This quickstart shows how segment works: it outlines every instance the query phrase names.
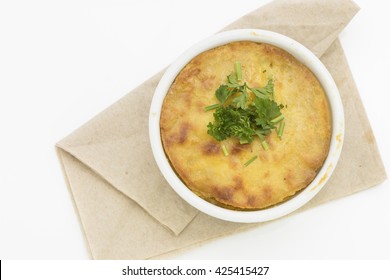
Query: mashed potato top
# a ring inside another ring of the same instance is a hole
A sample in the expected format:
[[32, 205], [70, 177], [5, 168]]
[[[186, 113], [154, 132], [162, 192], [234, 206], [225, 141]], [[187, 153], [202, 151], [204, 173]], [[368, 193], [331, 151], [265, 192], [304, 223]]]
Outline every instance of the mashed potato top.
[[[282, 202], [307, 186], [312, 181], [323, 164], [329, 149], [331, 133], [331, 120], [327, 98], [321, 84], [309, 69], [284, 50], [268, 44], [243, 41], [230, 43], [204, 52], [192, 59], [180, 72], [171, 86], [163, 102], [160, 122], [162, 142], [166, 154], [174, 170], [188, 188], [202, 198], [224, 207], [245, 210], [261, 209]], [[285, 118], [285, 126], [282, 141], [274, 132], [267, 136], [268, 150], [263, 149], [258, 138], [249, 144], [240, 144], [237, 139], [232, 138], [218, 142], [207, 133], [207, 124], [213, 121], [213, 111], [204, 111], [205, 106], [218, 103], [215, 94], [216, 89], [226, 81], [226, 77], [232, 73], [235, 61], [241, 62], [243, 79], [253, 87], [261, 87], [266, 85], [269, 77], [274, 79], [274, 97], [276, 102], [287, 105], [282, 111]], [[244, 163], [255, 155], [259, 157], [245, 168]], [[222, 150], [222, 144], [228, 149], [229, 155], [225, 156]]]

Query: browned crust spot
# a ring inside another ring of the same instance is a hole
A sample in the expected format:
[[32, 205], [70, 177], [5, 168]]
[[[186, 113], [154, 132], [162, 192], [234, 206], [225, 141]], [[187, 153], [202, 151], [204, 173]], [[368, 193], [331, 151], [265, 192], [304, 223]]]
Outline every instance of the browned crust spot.
[[271, 186], [265, 186], [262, 191], [263, 199], [266, 201], [270, 201], [273, 195], [273, 191]]
[[257, 197], [254, 195], [249, 195], [247, 199], [247, 205], [251, 206], [252, 207], [256, 207], [257, 205]]
[[179, 134], [177, 139], [179, 144], [183, 144], [186, 140], [188, 135], [188, 133], [190, 129], [190, 124], [186, 123], [183, 123], [181, 126]]
[[241, 153], [241, 152], [251, 150], [251, 148], [252, 148], [250, 144], [242, 144], [236, 143], [238, 144], [234, 144], [231, 148], [230, 154], [235, 155]]
[[216, 76], [214, 75], [212, 76], [204, 76], [200, 77], [200, 81], [201, 81], [203, 87], [207, 90], [213, 89], [214, 81]]
[[174, 144], [183, 144], [186, 142], [191, 125], [189, 123], [185, 122], [183, 123], [182, 123], [179, 129], [179, 132], [168, 136], [166, 139], [166, 144], [168, 147], [173, 145]]
[[283, 178], [287, 185], [291, 187], [292, 186], [294, 185], [294, 181], [295, 177], [292, 171], [290, 170], [288, 170], [286, 175], [283, 177], [285, 178]]
[[182, 79], [187, 79], [191, 77], [195, 77], [202, 71], [198, 68], [191, 68], [187, 69], [181, 72], [180, 77]]
[[243, 181], [241, 177], [237, 176], [236, 175], [233, 179], [235, 183], [234, 189], [237, 190], [239, 190], [243, 188]]
[[214, 155], [220, 153], [220, 151], [221, 149], [219, 144], [214, 142], [207, 142], [206, 144], [201, 147], [202, 151], [203, 154], [208, 155]]
[[192, 99], [193, 88], [189, 88], [185, 90], [183, 90], [183, 92], [181, 94], [182, 97], [187, 106], [190, 107], [192, 104], [193, 97]]
[[233, 196], [233, 191], [232, 189], [228, 187], [222, 188], [218, 187], [214, 187], [213, 190], [214, 196], [216, 200], [224, 202], [228, 202], [232, 200]]

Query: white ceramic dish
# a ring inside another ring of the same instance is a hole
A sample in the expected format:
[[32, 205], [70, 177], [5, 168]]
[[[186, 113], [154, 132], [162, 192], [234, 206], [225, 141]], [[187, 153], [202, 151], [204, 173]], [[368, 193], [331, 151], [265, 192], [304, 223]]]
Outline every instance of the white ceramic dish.
[[[149, 132], [152, 149], [156, 162], [164, 177], [175, 191], [187, 202], [201, 211], [211, 216], [229, 221], [246, 223], [267, 221], [281, 217], [288, 214], [301, 207], [315, 196], [325, 185], [335, 168], [340, 155], [343, 142], [344, 130], [344, 116], [342, 103], [335, 82], [326, 68], [316, 56], [304, 46], [292, 39], [280, 34], [268, 31], [256, 29], [240, 29], [216, 34], [198, 43], [185, 52], [166, 70], [155, 91], [151, 106], [149, 118]], [[163, 101], [167, 92], [177, 75], [192, 58], [205, 51], [235, 41], [251, 41], [271, 44], [283, 49], [291, 54], [310, 69], [321, 83], [328, 97], [332, 119], [332, 133], [329, 153], [321, 169], [313, 181], [302, 191], [288, 200], [275, 206], [261, 210], [247, 211], [230, 210], [212, 204], [197, 196], [181, 181], [172, 168], [164, 152], [160, 134], [160, 114]]]

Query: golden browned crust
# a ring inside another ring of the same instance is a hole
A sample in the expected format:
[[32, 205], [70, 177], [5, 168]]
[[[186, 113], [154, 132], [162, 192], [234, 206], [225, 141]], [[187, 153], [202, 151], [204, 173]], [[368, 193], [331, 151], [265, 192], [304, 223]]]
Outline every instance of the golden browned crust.
[[[331, 133], [331, 121], [327, 98], [322, 87], [310, 70], [285, 51], [270, 45], [251, 42], [235, 42], [204, 52], [196, 57], [184, 67], [171, 86], [163, 103], [160, 122], [162, 142], [167, 156], [175, 171], [189, 189], [201, 197], [209, 201], [215, 201], [228, 207], [250, 210], [264, 208], [281, 202], [307, 186], [312, 181], [323, 164], [328, 152]], [[275, 79], [275, 100], [288, 106], [283, 111], [286, 124], [282, 141], [273, 133], [266, 138], [271, 149], [264, 151], [258, 139], [249, 144], [241, 145], [233, 138], [223, 141], [229, 152], [230, 156], [224, 156], [220, 143], [207, 134], [207, 124], [213, 121], [213, 111], [204, 112], [205, 106], [217, 103], [214, 93], [217, 88], [226, 81], [226, 77], [233, 72], [234, 61], [240, 61], [242, 66], [243, 79], [255, 88], [266, 85], [269, 75]], [[259, 158], [245, 168], [243, 164], [255, 155]]]

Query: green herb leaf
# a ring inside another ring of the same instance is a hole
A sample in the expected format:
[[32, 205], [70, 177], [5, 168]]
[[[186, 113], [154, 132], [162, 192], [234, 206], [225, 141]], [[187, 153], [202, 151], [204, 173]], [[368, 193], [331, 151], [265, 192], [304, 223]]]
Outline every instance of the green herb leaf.
[[266, 86], [262, 88], [264, 89], [263, 90], [270, 94], [273, 94], [274, 90], [274, 82], [272, 78], [270, 79], [269, 79]]
[[226, 85], [222, 85], [216, 90], [215, 94], [217, 98], [220, 102], [220, 103], [224, 104], [227, 100], [234, 92], [231, 90], [228, 89], [230, 88]]
[[259, 117], [257, 118], [262, 121], [259, 121], [259, 124], [264, 123], [268, 124], [272, 126], [271, 121], [272, 120], [277, 117], [281, 115], [280, 109], [278, 105], [275, 101], [268, 99], [255, 98], [254, 104], [255, 108], [256, 111]]
[[228, 82], [229, 82], [231, 86], [235, 87], [239, 86], [239, 84], [237, 80], [236, 79], [236, 75], [237, 74], [234, 73], [230, 74], [228, 77], [227, 75]]
[[232, 103], [238, 108], [247, 109], [247, 107], [248, 93], [244, 90], [241, 94], [232, 100]]
[[269, 79], [266, 86], [265, 87], [257, 88], [253, 88], [251, 89], [254, 94], [259, 97], [265, 99], [264, 96], [267, 98], [273, 97], [274, 89], [274, 84], [273, 79]]
[[[251, 88], [245, 81], [242, 85], [242, 75], [241, 64], [237, 61], [234, 66], [235, 72], [227, 76], [227, 82], [219, 87], [214, 94], [220, 103], [205, 107], [206, 112], [207, 111], [216, 109], [213, 115], [215, 121], [208, 123], [208, 134], [215, 138], [218, 142], [231, 137], [237, 138], [241, 144], [251, 143], [257, 135], [259, 139], [264, 150], [270, 149], [266, 140], [267, 135], [271, 134], [274, 129], [281, 140], [285, 124], [284, 117], [280, 110], [284, 108], [283, 104], [278, 104], [273, 100], [274, 96], [274, 82], [272, 78], [269, 78], [266, 86], [258, 88]], [[222, 149], [225, 155], [229, 155], [226, 147], [222, 144]], [[226, 106], [225, 103], [234, 95], [230, 105]], [[279, 123], [278, 129], [275, 127]], [[247, 103], [254, 98], [249, 104]]]
[[267, 93], [263, 92], [262, 92], [259, 90], [255, 88], [249, 88], [255, 95], [257, 97], [263, 99], [268, 99], [269, 97], [269, 95]]
[[269, 135], [271, 133], [271, 129], [256, 129], [255, 131], [256, 135], [260, 138], [261, 141], [265, 140], [265, 136]]
[[227, 108], [222, 107], [218, 108], [214, 114], [214, 122], [208, 124], [208, 134], [214, 137], [218, 141], [224, 140], [229, 137], [234, 137], [244, 142], [249, 143], [253, 141], [253, 136], [255, 133], [251, 126], [250, 116], [248, 114], [245, 110], [238, 108], [238, 109], [231, 106], [225, 107]]

